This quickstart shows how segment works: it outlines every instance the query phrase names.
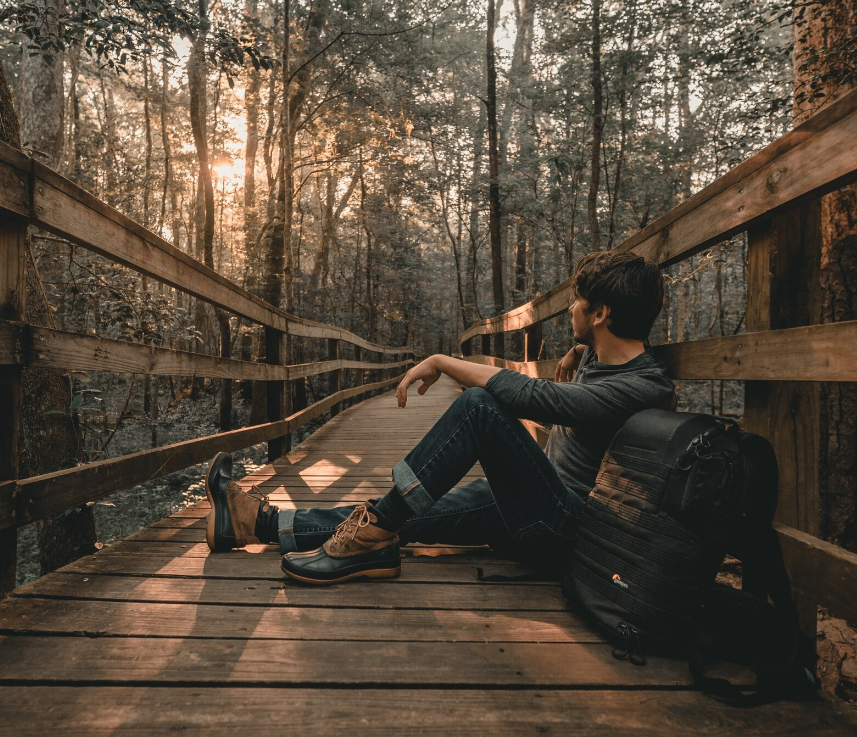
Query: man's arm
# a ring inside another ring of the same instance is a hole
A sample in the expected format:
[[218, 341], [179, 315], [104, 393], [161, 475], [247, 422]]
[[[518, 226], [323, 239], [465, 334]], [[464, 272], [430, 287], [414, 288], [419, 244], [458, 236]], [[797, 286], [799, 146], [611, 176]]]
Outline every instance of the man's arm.
[[419, 381], [423, 381], [417, 390], [420, 395], [424, 394], [432, 384], [436, 382], [441, 374], [446, 374], [467, 388], [476, 387], [484, 387], [489, 379], [501, 370], [500, 368], [473, 363], [440, 354], [436, 354], [426, 359], [416, 366], [409, 370], [398, 386], [396, 394], [399, 407], [406, 407], [408, 387]]

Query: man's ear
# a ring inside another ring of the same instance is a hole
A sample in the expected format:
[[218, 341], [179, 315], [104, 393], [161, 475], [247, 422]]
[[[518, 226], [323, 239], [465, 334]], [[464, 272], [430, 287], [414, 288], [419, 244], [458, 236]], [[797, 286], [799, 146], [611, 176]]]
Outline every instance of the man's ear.
[[593, 325], [599, 325], [606, 322], [609, 318], [610, 314], [610, 310], [608, 306], [604, 305], [599, 305], [595, 310], [593, 314]]

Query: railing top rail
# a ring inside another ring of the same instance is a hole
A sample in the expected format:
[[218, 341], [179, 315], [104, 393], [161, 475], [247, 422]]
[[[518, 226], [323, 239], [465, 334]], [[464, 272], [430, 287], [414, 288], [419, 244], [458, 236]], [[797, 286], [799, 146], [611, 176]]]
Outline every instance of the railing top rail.
[[7, 211], [27, 218], [30, 223], [221, 308], [260, 324], [300, 337], [338, 339], [373, 352], [385, 354], [412, 353], [411, 347], [390, 347], [366, 340], [345, 329], [294, 316], [276, 308], [204, 265], [159, 236], [34, 159], [0, 141], [0, 212]]
[[[751, 227], [780, 207], [829, 192], [857, 178], [857, 89], [846, 94], [709, 185], [619, 245], [616, 250], [631, 251], [667, 267]], [[502, 314], [482, 320], [468, 327], [459, 338], [460, 344], [475, 336], [518, 330], [561, 314], [572, 301], [571, 278], [539, 296]]]

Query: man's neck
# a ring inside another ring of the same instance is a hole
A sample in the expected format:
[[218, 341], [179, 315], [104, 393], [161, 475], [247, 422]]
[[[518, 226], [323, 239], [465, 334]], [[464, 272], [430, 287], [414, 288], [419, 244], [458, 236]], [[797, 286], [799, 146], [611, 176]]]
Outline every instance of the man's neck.
[[643, 341], [622, 339], [610, 334], [601, 339], [594, 340], [592, 347], [599, 362], [610, 365], [620, 365], [629, 362], [643, 353], [645, 349]]

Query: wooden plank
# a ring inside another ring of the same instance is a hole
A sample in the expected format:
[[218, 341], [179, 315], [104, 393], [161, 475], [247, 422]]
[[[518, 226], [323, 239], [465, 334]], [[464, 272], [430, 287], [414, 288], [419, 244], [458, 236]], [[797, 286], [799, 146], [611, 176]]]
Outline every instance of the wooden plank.
[[[820, 202], [790, 208], [748, 232], [747, 251], [747, 329], [751, 331], [777, 330], [816, 324], [820, 314]], [[817, 385], [807, 381], [786, 382], [746, 381], [745, 388], [744, 428], [768, 438], [775, 450], [779, 466], [779, 499], [776, 516], [778, 522], [814, 535], [818, 532], [819, 475], [818, 468], [820, 405]], [[814, 638], [817, 618], [816, 604], [797, 593], [795, 597], [803, 629]], [[801, 348], [783, 349], [783, 363], [788, 362], [790, 352]], [[840, 348], [832, 353], [834, 363], [841, 352]], [[752, 586], [754, 573], [748, 576]]]
[[517, 688], [482, 690], [455, 688], [380, 689], [199, 687], [145, 688], [136, 685], [86, 689], [70, 686], [7, 686], [0, 690], [0, 705], [9, 733], [24, 737], [57, 733], [69, 737], [113, 737], [119, 733], [147, 735], [186, 734], [225, 737], [248, 732], [296, 734], [323, 737], [338, 734], [372, 737], [399, 737], [405, 727], [408, 733], [457, 737], [488, 733], [495, 737], [518, 737], [547, 734], [604, 737], [608, 735], [726, 737], [730, 735], [794, 737], [843, 737], [857, 730], [857, 720], [847, 706], [820, 699], [809, 702], [780, 702], [740, 710], [693, 691], [601, 689], [594, 690]]
[[124, 373], [269, 381], [284, 381], [357, 367], [370, 368], [384, 367], [389, 368], [408, 365], [409, 359], [393, 363], [362, 364], [345, 360], [324, 361], [288, 366], [250, 362], [121, 341], [41, 327], [0, 319], [0, 365], [16, 365], [65, 370], [104, 371]]
[[[617, 247], [617, 251], [632, 251], [666, 267], [749, 228], [768, 217], [772, 211], [798, 200], [816, 198], [853, 180], [857, 171], [857, 89], [844, 95], [798, 127], [747, 160]], [[517, 330], [558, 315], [567, 309], [572, 300], [571, 278], [542, 295], [501, 315], [486, 319], [469, 326], [459, 337], [460, 345], [473, 336]]]
[[0, 603], [0, 635], [15, 632], [27, 634], [71, 634], [91, 636], [125, 636], [245, 639], [412, 642], [599, 642], [603, 640], [580, 617], [570, 612], [482, 612], [478, 611], [351, 609], [346, 612], [337, 608], [301, 608], [225, 605], [204, 605], [15, 598]]
[[687, 665], [679, 659], [650, 657], [645, 668], [619, 668], [606, 644], [553, 643], [549, 644], [509, 643], [499, 647], [492, 643], [348, 643], [348, 667], [342, 668], [343, 646], [335, 642], [186, 639], [163, 638], [153, 647], [149, 638], [57, 638], [20, 636], [0, 638], [0, 656], [5, 666], [0, 682], [73, 684], [134, 683], [142, 682], [171, 684], [218, 683], [269, 686], [324, 685], [375, 686], [395, 684], [398, 689], [404, 686], [525, 687], [688, 687], [693, 684]]
[[29, 189], [29, 177], [31, 161], [27, 155], [9, 145], [1, 145], [0, 150], [0, 210], [5, 210], [4, 219], [10, 214], [16, 214], [25, 218], [29, 217], [31, 200]]
[[[63, 568], [62, 572], [76, 572], [98, 575], [117, 574], [142, 577], [187, 577], [209, 579], [229, 578], [247, 581], [262, 580], [278, 585], [284, 578], [280, 565], [282, 555], [272, 547], [257, 546], [242, 553], [229, 553], [212, 555], [198, 547], [191, 549], [176, 549], [168, 544], [130, 544], [109, 547], [95, 555], [85, 557]], [[463, 585], [477, 582], [477, 566], [487, 575], [499, 574], [513, 576], [532, 572], [526, 565], [491, 557], [447, 556], [439, 559], [422, 557], [415, 566], [412, 561], [404, 561], [401, 577], [393, 585], [410, 585], [422, 583]], [[527, 586], [538, 585], [531, 582], [505, 584], [485, 583], [481, 585]]]
[[805, 532], [781, 525], [776, 525], [783, 556], [793, 588], [809, 601], [816, 602], [830, 610], [833, 615], [853, 622], [857, 621], [857, 555], [838, 546], [819, 539]]
[[[569, 609], [558, 584], [536, 584], [525, 587], [510, 585], [488, 585], [477, 582], [452, 586], [413, 582], [388, 581], [381, 584], [351, 585], [344, 584], [328, 588], [321, 595], [317, 589], [281, 581], [274, 585], [269, 581], [164, 577], [141, 579], [132, 576], [106, 575], [93, 576], [81, 573], [55, 573], [17, 589], [13, 596], [23, 598], [166, 603], [183, 604], [210, 604], [285, 607], [315, 607], [353, 609], [565, 612]], [[423, 565], [421, 560], [413, 563], [412, 567]]]
[[[19, 481], [14, 492], [16, 515], [8, 514], [0, 519], [0, 529], [22, 525], [57, 514], [71, 507], [102, 498], [119, 490], [204, 462], [220, 451], [228, 452], [251, 446], [289, 433], [317, 416], [337, 402], [372, 390], [385, 388], [398, 381], [394, 379], [344, 390], [282, 420], [165, 446], [112, 459], [98, 461], [74, 468], [34, 477]], [[0, 505], [1, 513], [5, 505]]]
[[[3, 483], [17, 478], [19, 471], [22, 389], [22, 370], [20, 366], [0, 366], [0, 515], [5, 515], [12, 523], [4, 529], [0, 525], [0, 599], [16, 586], [17, 546], [15, 490], [15, 483]], [[0, 220], [0, 319], [24, 320], [26, 309], [26, 221], [21, 218], [8, 216]], [[18, 196], [12, 191], [9, 196]]]
[[[281, 422], [292, 407], [286, 408], [286, 401], [290, 402], [291, 394], [289, 390], [290, 384], [286, 384], [282, 381], [272, 380], [266, 383], [266, 418], [269, 423]], [[265, 348], [265, 363], [270, 366], [281, 366], [284, 362], [285, 336], [282, 332], [266, 326], [264, 330]], [[268, 463], [272, 462], [291, 449], [291, 438], [289, 430], [285, 430], [282, 434], [270, 437], [268, 441]]]
[[[676, 379], [711, 379], [736, 380], [789, 381], [857, 381], [857, 321], [844, 322], [751, 333], [657, 346], [653, 349], [657, 356], [666, 362], [671, 376]], [[748, 304], [753, 305], [757, 300], [749, 298]]]
[[[329, 378], [329, 393], [335, 393], [341, 391], [341, 370], [335, 370]], [[329, 361], [337, 361], [339, 358], [339, 341], [334, 339], [329, 339], [327, 348]], [[331, 418], [337, 414], [337, 407], [334, 406], [331, 410]]]
[[488, 355], [470, 355], [464, 357], [463, 360], [473, 363], [509, 369], [534, 378], [547, 379], [553, 379], [558, 360], [552, 360], [521, 362], [501, 359]]

